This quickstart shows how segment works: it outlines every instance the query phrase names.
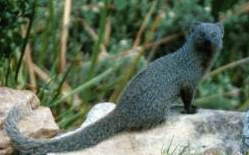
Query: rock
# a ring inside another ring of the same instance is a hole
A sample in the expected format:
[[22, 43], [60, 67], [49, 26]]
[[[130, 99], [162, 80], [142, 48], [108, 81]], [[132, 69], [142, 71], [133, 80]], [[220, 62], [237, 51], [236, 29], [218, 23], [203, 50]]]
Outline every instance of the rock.
[[85, 127], [93, 123], [107, 115], [107, 114], [113, 110], [116, 106], [115, 104], [108, 102], [103, 102], [105, 103], [100, 103], [96, 105], [93, 106], [87, 114], [87, 117], [85, 121], [80, 127], [81, 128], [78, 128], [72, 131], [67, 132], [56, 137], [56, 138], [60, 138], [68, 135], [73, 134], [79, 130], [80, 130]]
[[218, 110], [207, 110], [199, 109], [198, 113], [190, 115], [186, 114], [177, 116], [172, 118], [165, 123], [153, 129], [141, 132], [125, 133], [120, 134], [100, 143], [100, 144], [85, 150], [67, 153], [50, 153], [50, 155], [107, 155], [105, 154], [112, 155], [157, 155], [164, 154], [169, 148], [169, 154], [180, 154], [183, 150], [185, 155], [194, 154], [213, 155], [217, 153], [222, 154], [239, 154], [240, 145], [244, 113], [235, 112]]
[[[119, 155], [155, 155], [172, 154], [201, 154], [205, 155], [224, 154], [240, 154], [240, 147], [244, 116], [244, 113], [218, 110], [207, 110], [199, 109], [197, 113], [189, 115], [187, 114], [183, 115], [183, 114], [169, 118], [165, 123], [153, 129], [140, 132], [125, 133], [121, 133], [91, 148], [75, 152], [65, 153], [57, 153], [56, 155]], [[3, 120], [5, 119], [10, 108], [18, 104], [29, 105], [36, 109], [33, 114], [23, 119], [20, 123], [21, 132], [23, 132], [34, 137], [50, 137], [58, 131], [58, 127], [56, 126], [49, 108], [39, 108], [39, 100], [34, 94], [29, 91], [14, 90], [6, 88], [0, 87], [0, 121], [1, 125], [0, 136], [1, 137], [0, 144], [0, 154], [8, 154], [13, 151], [10, 140], [3, 131]], [[106, 110], [109, 109], [113, 109], [115, 105], [107, 103], [96, 106], [88, 115], [88, 120], [81, 126], [84, 127], [90, 123], [94, 123], [98, 119], [102, 117], [112, 110]], [[103, 111], [101, 107], [107, 107], [107, 109]], [[50, 153], [51, 155], [55, 153]]]
[[53, 137], [58, 134], [59, 130], [59, 128], [55, 121], [51, 111], [50, 108], [46, 107], [40, 107], [34, 110], [33, 110], [32, 114], [25, 117], [19, 122], [19, 127], [21, 132], [34, 138], [49, 138]]
[[13, 152], [13, 147], [12, 147], [10, 139], [6, 134], [3, 129], [4, 127], [4, 120], [5, 120], [10, 109], [14, 106], [30, 106], [33, 110], [32, 114], [31, 114], [24, 118], [19, 122], [20, 131], [25, 134], [32, 137], [37, 138], [41, 137], [46, 138], [44, 137], [49, 137], [49, 138], [53, 136], [57, 133], [59, 129], [56, 123], [55, 122], [51, 112], [49, 108], [44, 107], [40, 107], [40, 102], [38, 98], [35, 94], [30, 91], [22, 90], [16, 90], [4, 87], [0, 87], [0, 142], [0, 154], [2, 155], [9, 154]]
[[244, 125], [242, 137], [242, 145], [241, 150], [243, 153], [244, 154], [248, 154], [249, 152], [249, 109], [245, 114]]
[[3, 155], [11, 154], [14, 150], [14, 149], [11, 144], [11, 142], [9, 138], [3, 130], [1, 127], [0, 132], [0, 154]]
[[103, 102], [105, 103], [100, 103], [93, 106], [92, 109], [88, 112], [86, 120], [81, 126], [81, 128], [83, 128], [93, 123], [107, 115], [107, 114], [113, 110], [116, 106], [116, 105], [110, 102]]
[[36, 108], [38, 107], [40, 103], [38, 98], [35, 94], [30, 91], [22, 90], [16, 90], [4, 87], [0, 87], [0, 123], [0, 127], [3, 127], [4, 123], [5, 118], [6, 119], [8, 111], [14, 106], [19, 104], [28, 105], [32, 107], [32, 108]]

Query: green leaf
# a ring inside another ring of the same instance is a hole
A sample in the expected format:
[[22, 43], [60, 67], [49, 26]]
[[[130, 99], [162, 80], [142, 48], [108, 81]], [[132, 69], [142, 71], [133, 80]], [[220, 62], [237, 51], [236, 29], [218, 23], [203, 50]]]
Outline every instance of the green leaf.
[[115, 3], [116, 6], [118, 10], [122, 10], [126, 8], [124, 7], [126, 7], [128, 3], [127, 0], [116, 0]]

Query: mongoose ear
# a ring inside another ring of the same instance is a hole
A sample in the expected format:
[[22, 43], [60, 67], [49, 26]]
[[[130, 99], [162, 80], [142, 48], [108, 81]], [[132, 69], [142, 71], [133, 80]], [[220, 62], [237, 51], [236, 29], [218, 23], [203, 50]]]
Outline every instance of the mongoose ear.
[[201, 24], [201, 22], [200, 21], [196, 21], [192, 23], [191, 22], [189, 32], [191, 33], [195, 31], [193, 30], [197, 29], [195, 28]]
[[200, 22], [196, 22], [198, 21], [191, 23], [189, 31], [191, 33], [195, 30], [198, 25], [200, 25]]
[[224, 28], [224, 27], [222, 22], [220, 22], [216, 23], [217, 27], [218, 25], [221, 30]]
[[224, 34], [224, 26], [222, 22], [217, 22], [216, 24], [220, 29], [222, 33], [222, 38]]

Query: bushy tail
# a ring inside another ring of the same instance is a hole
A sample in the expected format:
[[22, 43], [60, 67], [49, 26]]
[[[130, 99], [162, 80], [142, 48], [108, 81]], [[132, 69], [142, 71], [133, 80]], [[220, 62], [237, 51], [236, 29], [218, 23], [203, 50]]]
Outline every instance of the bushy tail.
[[50, 152], [68, 152], [72, 151], [79, 150], [93, 146], [106, 139], [121, 131], [126, 127], [122, 127], [120, 121], [123, 125], [124, 120], [119, 113], [117, 115], [115, 108], [112, 112], [102, 119], [91, 125], [85, 128], [79, 129], [74, 132], [70, 134], [66, 134], [58, 137], [56, 137], [50, 140], [39, 140], [24, 136], [20, 132], [17, 126], [17, 122], [30, 111], [30, 109], [24, 108], [14, 107], [9, 113], [6, 120], [5, 130], [9, 136], [19, 152], [22, 154], [43, 155]]

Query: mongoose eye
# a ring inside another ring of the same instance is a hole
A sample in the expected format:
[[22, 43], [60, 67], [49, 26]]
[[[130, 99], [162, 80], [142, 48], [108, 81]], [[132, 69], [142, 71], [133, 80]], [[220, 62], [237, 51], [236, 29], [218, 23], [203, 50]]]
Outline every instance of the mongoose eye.
[[211, 38], [213, 38], [217, 37], [217, 32], [211, 32], [210, 36], [211, 34]]

